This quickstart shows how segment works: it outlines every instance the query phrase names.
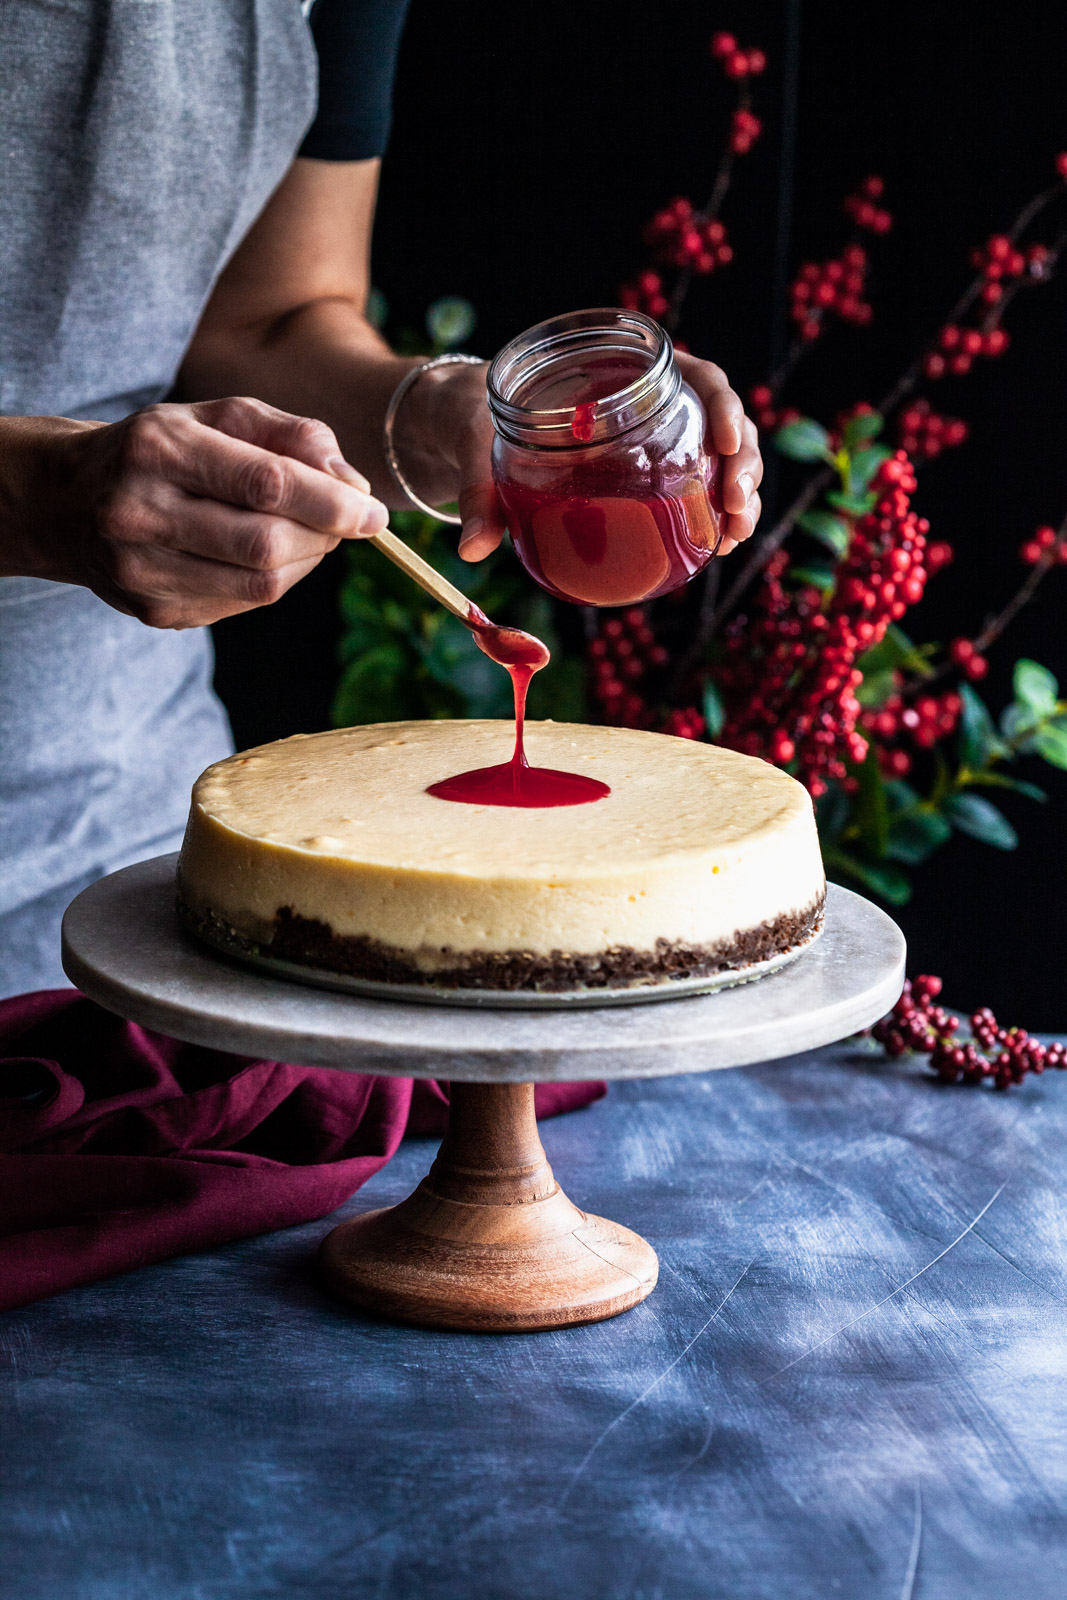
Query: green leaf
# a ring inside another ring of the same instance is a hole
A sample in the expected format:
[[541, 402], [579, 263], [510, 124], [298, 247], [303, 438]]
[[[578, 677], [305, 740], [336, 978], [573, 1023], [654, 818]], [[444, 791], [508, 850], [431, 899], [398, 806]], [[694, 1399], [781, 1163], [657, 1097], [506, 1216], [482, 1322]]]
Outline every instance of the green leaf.
[[803, 418], [796, 421], [784, 424], [774, 433], [774, 443], [779, 452], [791, 459], [806, 462], [821, 460], [833, 461], [828, 432], [813, 419]]
[[899, 867], [892, 865], [874, 865], [835, 848], [826, 853], [826, 865], [829, 873], [835, 882], [839, 874], [858, 882], [888, 904], [898, 906], [907, 903], [911, 896], [911, 887], [908, 877]]
[[850, 798], [838, 784], [831, 782], [816, 803], [815, 809], [819, 836], [825, 846], [841, 834], [848, 822], [851, 811]]
[[873, 509], [877, 502], [877, 497], [872, 493], [857, 495], [836, 490], [827, 492], [826, 499], [829, 504], [853, 517], [861, 516]]
[[944, 814], [958, 830], [996, 848], [1003, 850], [1014, 850], [1018, 844], [1018, 836], [1007, 818], [992, 803], [981, 796], [968, 793], [961, 793], [950, 797], [944, 804]]
[[343, 673], [334, 698], [332, 714], [333, 725], [342, 727], [380, 721], [400, 720], [419, 713], [417, 697], [412, 683], [405, 652], [400, 645], [385, 645], [367, 652], [349, 664]]
[[707, 679], [704, 684], [703, 697], [703, 712], [709, 738], [713, 740], [721, 733], [725, 720], [725, 708], [720, 694], [712, 679]]
[[979, 770], [987, 766], [992, 757], [1001, 757], [1010, 753], [998, 733], [987, 706], [970, 684], [962, 684], [959, 691], [963, 702], [959, 728], [958, 751], [961, 765], [974, 770]]
[[822, 508], [815, 508], [798, 517], [798, 526], [821, 543], [838, 557], [843, 557], [847, 552], [850, 540], [850, 532], [848, 524], [841, 518]]
[[876, 410], [855, 415], [846, 424], [843, 435], [843, 443], [845, 450], [852, 454], [865, 440], [875, 437], [881, 432], [884, 422], [882, 415]]
[[836, 579], [833, 569], [828, 567], [811, 565], [789, 567], [789, 579], [800, 585], [814, 587], [824, 594], [832, 593], [835, 587]]
[[1040, 728], [1035, 734], [1033, 741], [1033, 749], [1046, 761], [1059, 768], [1067, 768], [1067, 728], [1050, 723]]
[[997, 787], [1014, 791], [1034, 800], [1044, 803], [1049, 799], [1047, 793], [1035, 784], [1013, 777], [999, 771], [989, 770], [974, 775], [970, 780], [971, 784], [986, 787]]
[[357, 595], [346, 596], [343, 608], [345, 625], [338, 643], [338, 660], [343, 664], [374, 648], [391, 641], [391, 633], [380, 612], [371, 602]]
[[882, 639], [858, 658], [857, 665], [864, 674], [877, 673], [890, 668], [903, 668], [920, 675], [929, 675], [931, 670], [925, 657], [936, 647], [930, 646], [917, 646], [897, 624], [891, 624]]
[[899, 813], [918, 809], [923, 803], [917, 790], [904, 779], [894, 778], [885, 780], [884, 786], [890, 809], [891, 825], [894, 817]]
[[388, 321], [388, 302], [383, 292], [376, 287], [372, 286], [368, 294], [365, 310], [366, 319], [377, 329], [383, 329]]
[[458, 708], [451, 714], [481, 717], [507, 717], [512, 707], [511, 684], [506, 674], [479, 649], [469, 629], [450, 613], [443, 613], [421, 653], [422, 667], [426, 677], [422, 681], [423, 691], [429, 695], [432, 709], [454, 705]]
[[1001, 733], [1015, 751], [1022, 754], [1030, 754], [1034, 749], [1034, 737], [1037, 721], [1032, 712], [1018, 702], [1012, 701], [1005, 708], [999, 720]]
[[862, 706], [871, 709], [879, 709], [896, 693], [898, 686], [897, 673], [891, 669], [864, 675], [863, 681], [856, 690], [856, 696]]
[[854, 822], [860, 839], [868, 852], [877, 857], [885, 856], [889, 837], [889, 815], [888, 802], [883, 778], [875, 750], [872, 744], [863, 763], [854, 769], [860, 783], [855, 805]]
[[530, 684], [527, 709], [531, 720], [550, 718], [558, 722], [578, 722], [588, 720], [586, 673], [582, 659], [559, 652], [554, 654], [548, 666], [536, 674]]
[[1055, 711], [1059, 693], [1057, 680], [1049, 670], [1033, 660], [1023, 658], [1016, 662], [1013, 677], [1013, 693], [1016, 700], [1034, 714], [1035, 718], [1047, 716]]
[[869, 484], [882, 463], [890, 459], [892, 452], [884, 446], [876, 445], [858, 451], [851, 458], [849, 473], [852, 492], [858, 494], [867, 490]]
[[477, 316], [472, 303], [463, 297], [447, 296], [435, 300], [427, 309], [425, 321], [427, 331], [436, 349], [443, 352], [456, 348], [468, 339], [476, 324]]
[[952, 833], [952, 827], [935, 810], [922, 808], [895, 818], [891, 821], [886, 855], [890, 859], [909, 865], [919, 865], [948, 841]]

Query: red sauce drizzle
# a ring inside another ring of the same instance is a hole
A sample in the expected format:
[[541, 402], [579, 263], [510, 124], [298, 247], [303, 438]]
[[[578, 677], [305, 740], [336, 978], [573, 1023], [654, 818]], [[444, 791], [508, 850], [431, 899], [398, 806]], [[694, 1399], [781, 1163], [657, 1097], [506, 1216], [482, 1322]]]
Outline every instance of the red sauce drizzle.
[[516, 738], [512, 758], [506, 763], [462, 773], [429, 786], [428, 793], [438, 798], [461, 803], [529, 808], [546, 808], [589, 803], [610, 794], [609, 785], [585, 776], [552, 769], [531, 767], [525, 756], [523, 740], [526, 696], [531, 678], [549, 661], [549, 652], [542, 642], [523, 630], [495, 625], [474, 605], [467, 620], [478, 645], [488, 657], [506, 668], [513, 682]]
[[575, 406], [571, 429], [574, 439], [579, 442], [586, 443], [593, 440], [595, 429], [595, 423], [596, 401], [580, 403]]

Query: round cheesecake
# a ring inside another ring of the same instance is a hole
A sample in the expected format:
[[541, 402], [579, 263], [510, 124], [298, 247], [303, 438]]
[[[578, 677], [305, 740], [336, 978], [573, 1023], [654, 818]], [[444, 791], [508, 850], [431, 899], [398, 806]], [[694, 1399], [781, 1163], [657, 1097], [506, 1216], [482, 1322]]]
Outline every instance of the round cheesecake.
[[759, 760], [707, 744], [635, 730], [543, 722], [526, 725], [529, 763], [584, 774], [608, 784], [611, 794], [590, 804], [531, 809], [454, 802], [429, 795], [428, 786], [461, 772], [507, 761], [514, 741], [512, 723], [486, 720], [397, 722], [295, 737], [245, 752], [209, 767], [196, 783], [178, 873], [179, 904], [185, 921], [214, 945], [369, 981], [497, 991], [611, 989], [701, 977], [753, 965], [804, 945], [821, 927], [825, 880], [810, 797], [794, 778]]

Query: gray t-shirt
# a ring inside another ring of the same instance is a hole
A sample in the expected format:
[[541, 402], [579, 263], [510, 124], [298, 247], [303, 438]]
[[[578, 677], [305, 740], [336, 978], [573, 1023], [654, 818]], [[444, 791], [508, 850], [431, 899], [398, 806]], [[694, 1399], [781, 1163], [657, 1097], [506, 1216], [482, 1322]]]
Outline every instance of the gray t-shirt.
[[[218, 273], [287, 170], [315, 109], [315, 57], [299, 0], [7, 0], [2, 0], [0, 30], [0, 414], [56, 415], [110, 421], [166, 396]], [[212, 649], [205, 631], [154, 631], [106, 606], [87, 590], [28, 579], [0, 579], [0, 995], [65, 983], [59, 962], [58, 926], [63, 907], [84, 884], [120, 865], [178, 846], [192, 782], [203, 767], [232, 748], [224, 712], [211, 691]]]

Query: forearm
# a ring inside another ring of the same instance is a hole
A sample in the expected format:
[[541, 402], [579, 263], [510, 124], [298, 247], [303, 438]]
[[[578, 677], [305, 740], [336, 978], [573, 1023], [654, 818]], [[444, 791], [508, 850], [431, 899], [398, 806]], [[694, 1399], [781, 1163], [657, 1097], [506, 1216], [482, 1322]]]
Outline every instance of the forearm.
[[67, 490], [76, 470], [76, 449], [71, 449], [78, 437], [103, 425], [57, 417], [0, 417], [0, 576], [25, 576], [75, 582], [71, 568], [71, 552], [78, 535], [76, 505], [68, 503]]
[[[305, 305], [266, 325], [212, 324], [208, 317], [193, 342], [179, 377], [183, 395], [193, 400], [246, 393], [295, 414], [316, 417], [333, 429], [348, 461], [370, 480], [373, 493], [391, 507], [407, 504], [382, 455], [382, 434], [385, 411], [398, 382], [424, 358], [397, 357], [352, 302], [340, 298], [327, 298]], [[438, 377], [430, 373], [409, 390], [397, 419], [395, 438], [405, 473], [418, 491], [437, 503], [453, 495], [455, 463], [434, 445], [433, 408]]]

